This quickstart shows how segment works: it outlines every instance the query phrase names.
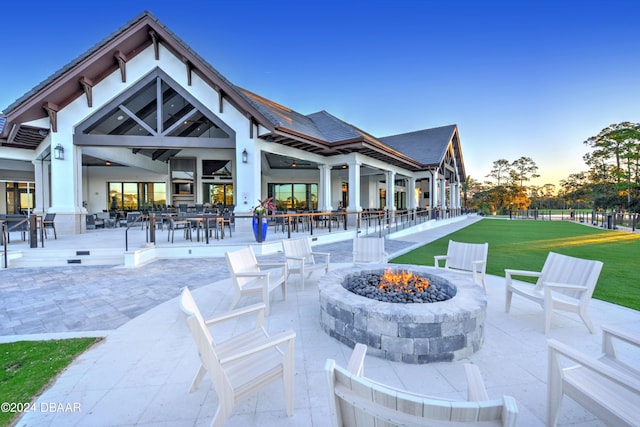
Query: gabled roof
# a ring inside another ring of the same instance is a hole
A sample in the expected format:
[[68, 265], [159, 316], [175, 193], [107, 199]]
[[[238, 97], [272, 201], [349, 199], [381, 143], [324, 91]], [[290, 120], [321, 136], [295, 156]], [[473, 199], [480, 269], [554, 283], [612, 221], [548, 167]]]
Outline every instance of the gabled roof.
[[252, 122], [261, 125], [267, 132], [259, 136], [267, 140], [325, 156], [356, 152], [413, 171], [424, 170], [441, 162], [449, 142], [455, 140], [461, 166], [461, 153], [455, 125], [380, 138], [375, 137], [325, 111], [305, 115], [234, 85], [209, 64], [149, 12], [145, 11], [58, 71], [6, 108], [0, 120], [0, 145], [34, 149], [40, 144], [49, 131], [21, 124], [36, 119], [55, 116], [55, 113], [79, 97], [85, 96], [90, 103], [91, 87], [119, 69], [126, 81], [126, 62], [150, 46], [154, 47], [157, 57], [160, 43], [185, 63], [189, 79], [192, 72], [196, 73]]
[[426, 165], [436, 165], [441, 162], [446, 152], [448, 145], [452, 140], [456, 131], [456, 125], [449, 125], [440, 127], [422, 130], [379, 138], [381, 142], [413, 158]]
[[21, 144], [20, 140], [13, 139], [8, 142], [8, 124], [20, 124], [29, 121], [47, 117], [51, 112], [60, 110], [80, 96], [85, 96], [90, 88], [124, 65], [121, 71], [126, 77], [126, 63], [148, 47], [160, 43], [185, 63], [187, 69], [195, 72], [244, 114], [268, 128], [272, 127], [271, 120], [263, 116], [236, 87], [196, 53], [147, 10], [141, 14], [62, 68], [7, 107], [4, 111], [6, 123], [0, 135], [0, 144], [35, 149], [38, 144]]

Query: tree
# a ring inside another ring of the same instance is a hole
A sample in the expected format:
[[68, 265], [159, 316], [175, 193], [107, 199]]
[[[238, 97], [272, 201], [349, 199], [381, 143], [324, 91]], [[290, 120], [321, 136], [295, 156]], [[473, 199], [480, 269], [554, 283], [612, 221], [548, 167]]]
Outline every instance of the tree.
[[510, 166], [513, 178], [518, 182], [522, 188], [524, 182], [540, 176], [537, 172], [538, 171], [538, 167], [534, 161], [529, 157], [524, 157], [524, 156], [512, 162]]
[[543, 195], [546, 202], [547, 208], [550, 208], [550, 202], [553, 197], [555, 193], [555, 185], [550, 183], [544, 184], [542, 189]]
[[463, 196], [463, 203], [466, 210], [469, 207], [468, 200], [473, 197], [474, 194], [481, 190], [480, 183], [476, 180], [471, 177], [472, 176], [467, 176], [465, 181], [461, 185], [461, 189]]
[[626, 193], [627, 209], [632, 205], [632, 197], [637, 199], [640, 179], [638, 175], [640, 159], [640, 123], [623, 122], [618, 124], [613, 124], [606, 128], [596, 135], [583, 142], [594, 150], [583, 157], [589, 168], [595, 184], [601, 185], [601, 199], [615, 204], [620, 192]]
[[588, 203], [591, 192], [591, 186], [586, 172], [579, 172], [581, 173], [570, 174], [567, 179], [560, 181], [561, 190], [564, 198], [567, 204], [576, 208], [583, 207]]
[[510, 167], [511, 165], [509, 161], [505, 159], [500, 159], [493, 162], [493, 168], [487, 176], [496, 180], [496, 186], [501, 186], [504, 182], [508, 180], [510, 176]]

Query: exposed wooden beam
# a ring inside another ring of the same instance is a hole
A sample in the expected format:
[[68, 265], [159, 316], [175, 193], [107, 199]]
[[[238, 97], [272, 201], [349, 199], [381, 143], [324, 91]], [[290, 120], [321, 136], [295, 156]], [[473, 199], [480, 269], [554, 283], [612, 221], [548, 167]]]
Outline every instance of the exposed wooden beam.
[[148, 32], [151, 38], [154, 49], [155, 60], [159, 60], [159, 39], [157, 33], [152, 30]]
[[119, 51], [115, 51], [114, 57], [118, 64], [121, 74], [121, 80], [124, 84], [126, 81], [126, 56]]
[[11, 130], [7, 139], [7, 143], [9, 144], [13, 144], [15, 138], [19, 130], [20, 125], [12, 124]]
[[249, 118], [249, 123], [250, 139], [253, 139], [253, 132], [255, 121], [253, 117], [251, 115]]
[[222, 114], [223, 112], [223, 108], [224, 92], [221, 88], [219, 91], [219, 113]]
[[92, 88], [94, 85], [93, 81], [89, 79], [82, 75], [79, 79], [79, 83], [82, 87], [84, 91], [87, 101], [88, 107], [91, 108], [92, 106]]
[[187, 75], [187, 82], [188, 86], [191, 86], [192, 84], [192, 74], [194, 66], [193, 65], [190, 61], [186, 60], [186, 58], [182, 58], [185, 62], [186, 69]]
[[57, 114], [59, 110], [59, 109], [58, 105], [49, 102], [45, 102], [42, 106], [42, 107], [47, 113], [50, 121], [51, 131], [53, 132], [57, 132]]

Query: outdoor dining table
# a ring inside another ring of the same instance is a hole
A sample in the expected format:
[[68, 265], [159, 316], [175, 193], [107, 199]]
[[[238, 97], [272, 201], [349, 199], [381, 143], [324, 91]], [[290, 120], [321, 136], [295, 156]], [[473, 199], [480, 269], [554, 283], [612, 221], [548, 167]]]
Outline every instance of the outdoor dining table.
[[[214, 228], [216, 232], [215, 237], [218, 240], [218, 225], [223, 221], [223, 217], [216, 216], [203, 214], [199, 214], [194, 216], [194, 215], [183, 218], [188, 221], [192, 221], [197, 223], [197, 229], [196, 233], [198, 243], [200, 240], [200, 229], [204, 228], [204, 234], [206, 243], [209, 244], [209, 237], [210, 223], [214, 221]], [[224, 227], [222, 227], [220, 234], [220, 239], [224, 239]]]

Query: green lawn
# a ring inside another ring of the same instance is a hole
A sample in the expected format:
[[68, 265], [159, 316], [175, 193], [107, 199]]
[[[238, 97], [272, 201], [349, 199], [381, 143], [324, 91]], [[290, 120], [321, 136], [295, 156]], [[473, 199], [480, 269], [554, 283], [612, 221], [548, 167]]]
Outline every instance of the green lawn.
[[392, 262], [425, 265], [433, 265], [433, 256], [446, 254], [448, 241], [452, 240], [473, 243], [489, 242], [489, 252], [487, 266], [487, 273], [504, 277], [504, 269], [509, 268], [540, 271], [549, 251], [584, 258], [601, 260], [605, 263], [593, 297], [640, 311], [640, 235], [636, 234], [598, 229], [568, 221], [540, 221], [522, 220], [484, 219], [465, 228], [399, 257], [395, 258]]
[[57, 340], [32, 342], [28, 341], [0, 344], [0, 402], [4, 405], [0, 412], [0, 426], [9, 426], [25, 409], [24, 404], [31, 403], [40, 392], [75, 358], [99, 339], [93, 338], [78, 338], [80, 339]]

